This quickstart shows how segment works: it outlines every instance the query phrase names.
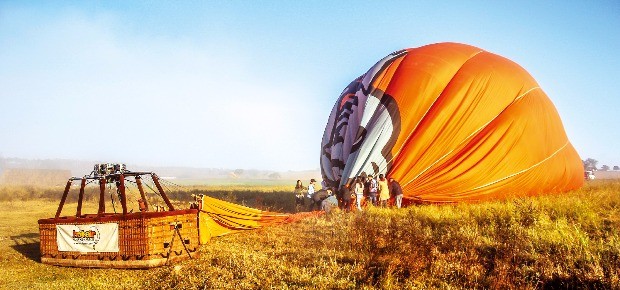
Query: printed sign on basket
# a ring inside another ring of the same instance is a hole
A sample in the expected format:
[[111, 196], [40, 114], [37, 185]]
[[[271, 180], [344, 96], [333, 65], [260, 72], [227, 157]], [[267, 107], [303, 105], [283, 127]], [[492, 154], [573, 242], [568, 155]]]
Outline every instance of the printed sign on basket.
[[118, 223], [107, 223], [105, 224], [94, 224], [72, 225], [56, 225], [58, 251], [94, 252], [119, 252], [119, 236]]

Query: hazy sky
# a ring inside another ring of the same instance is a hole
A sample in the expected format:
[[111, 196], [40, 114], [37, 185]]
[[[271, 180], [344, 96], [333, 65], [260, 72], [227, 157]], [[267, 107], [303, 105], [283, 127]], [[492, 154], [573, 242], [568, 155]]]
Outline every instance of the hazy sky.
[[460, 42], [470, 44], [513, 60], [530, 72], [557, 107], [569, 138], [583, 159], [590, 157], [599, 160], [599, 165], [620, 165], [620, 1], [440, 1], [167, 1], [0, 1], [0, 157], [59, 158], [124, 162], [133, 164], [285, 170], [315, 169], [319, 167], [320, 142], [329, 113], [337, 97], [346, 85], [392, 51], [439, 42]]

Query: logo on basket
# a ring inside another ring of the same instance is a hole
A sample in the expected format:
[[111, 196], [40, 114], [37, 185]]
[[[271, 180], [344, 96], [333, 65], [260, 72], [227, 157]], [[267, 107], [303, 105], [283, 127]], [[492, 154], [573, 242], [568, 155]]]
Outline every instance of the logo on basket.
[[94, 245], [98, 243], [101, 237], [98, 228], [94, 226], [91, 226], [90, 229], [85, 230], [83, 229], [73, 230], [72, 238], [75, 244]]

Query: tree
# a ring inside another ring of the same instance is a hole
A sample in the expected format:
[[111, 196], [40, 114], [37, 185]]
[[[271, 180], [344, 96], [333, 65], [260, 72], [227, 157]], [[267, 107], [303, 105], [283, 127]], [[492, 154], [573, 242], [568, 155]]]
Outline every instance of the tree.
[[234, 172], [235, 175], [238, 176], [242, 175], [244, 173], [244, 169], [235, 169]]
[[275, 172], [270, 174], [267, 176], [271, 179], [279, 179], [281, 178], [281, 174], [277, 172]]
[[607, 171], [611, 168], [607, 165], [603, 165], [600, 170], [603, 171]]
[[587, 170], [596, 170], [597, 168], [596, 166], [598, 162], [597, 160], [590, 158], [585, 159], [587, 160], [582, 161], [584, 166], [584, 169]]
[[613, 170], [620, 170], [620, 167], [616, 165], [617, 166], [613, 166]]

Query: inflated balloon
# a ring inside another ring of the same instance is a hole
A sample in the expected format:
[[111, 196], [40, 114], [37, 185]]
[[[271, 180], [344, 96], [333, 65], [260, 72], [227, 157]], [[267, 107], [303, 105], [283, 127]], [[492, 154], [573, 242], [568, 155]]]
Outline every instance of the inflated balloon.
[[555, 107], [533, 78], [521, 67], [510, 60], [469, 45], [454, 43], [440, 43], [395, 52], [382, 59], [367, 72], [348, 85], [338, 99], [330, 115], [321, 144], [321, 170], [324, 179], [334, 184], [345, 184], [363, 173], [376, 175], [382, 173], [394, 178], [402, 185], [405, 197], [419, 202], [445, 202], [474, 201], [568, 191], [583, 186], [583, 166], [580, 158], [567, 137]]

